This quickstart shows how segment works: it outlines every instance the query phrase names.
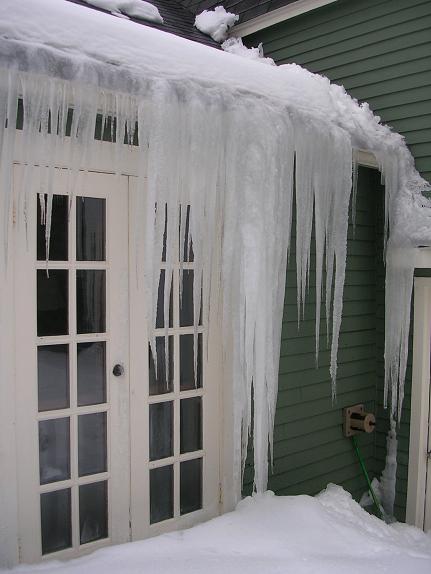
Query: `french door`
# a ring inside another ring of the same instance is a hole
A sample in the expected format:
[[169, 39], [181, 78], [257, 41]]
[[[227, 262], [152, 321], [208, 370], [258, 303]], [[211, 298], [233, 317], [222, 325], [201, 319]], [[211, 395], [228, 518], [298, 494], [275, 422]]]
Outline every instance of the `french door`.
[[[132, 177], [90, 172], [79, 180], [74, 198], [68, 196], [68, 171], [56, 169], [53, 176], [52, 210], [47, 209], [48, 197], [33, 195], [28, 203], [27, 235], [21, 231], [16, 234], [15, 280], [16, 284], [16, 316], [15, 327], [18, 445], [17, 450], [20, 556], [21, 562], [73, 557], [105, 545], [138, 539], [203, 520], [219, 513], [219, 382], [211, 365], [217, 359], [212, 351], [204, 353], [207, 334], [199, 325], [197, 339], [192, 332], [193, 255], [180, 270], [178, 263], [173, 279], [168, 324], [158, 311], [156, 344], [157, 370], [147, 340], [143, 286], [136, 281], [135, 210], [136, 191]], [[15, 189], [23, 185], [25, 168], [15, 166]], [[50, 210], [52, 215], [48, 258], [45, 219]], [[162, 299], [165, 273], [161, 268], [159, 294]], [[194, 345], [197, 341], [197, 370], [194, 374]], [[183, 297], [179, 297], [180, 271], [183, 276]]]

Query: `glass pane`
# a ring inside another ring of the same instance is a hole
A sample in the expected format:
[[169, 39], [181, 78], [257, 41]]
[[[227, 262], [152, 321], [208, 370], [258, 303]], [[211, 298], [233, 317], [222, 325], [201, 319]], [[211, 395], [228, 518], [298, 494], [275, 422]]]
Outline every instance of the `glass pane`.
[[168, 378], [166, 375], [166, 364], [165, 341], [165, 337], [156, 337], [157, 367], [157, 378], [156, 376], [154, 360], [150, 347], [149, 348], [149, 394], [152, 395], [163, 394], [173, 392], [174, 366], [174, 350], [173, 337], [169, 336], [169, 367]]
[[[180, 327], [185, 327], [193, 325], [194, 318], [193, 303], [194, 299], [193, 294], [194, 272], [193, 270], [184, 270], [183, 275], [182, 296], [180, 296]], [[199, 319], [199, 324], [201, 324], [201, 315]]]
[[98, 539], [107, 538], [108, 534], [107, 487], [107, 481], [83, 485], [79, 486], [79, 510], [80, 532], [80, 543], [84, 544]]
[[82, 406], [102, 403], [106, 402], [106, 342], [91, 342], [87, 343], [77, 343], [77, 394], [78, 406]]
[[47, 336], [64, 335], [68, 334], [68, 270], [49, 270], [49, 277], [46, 270], [37, 270], [37, 336]]
[[196, 381], [195, 383], [194, 368], [194, 334], [180, 335], [180, 390], [183, 391], [202, 387], [202, 334], [198, 334], [197, 366]]
[[76, 259], [79, 261], [105, 261], [105, 227], [106, 199], [87, 197], [77, 197], [76, 200]]
[[86, 333], [101, 333], [105, 332], [106, 296], [106, 272], [103, 270], [77, 270], [76, 275], [77, 299], [77, 331], [79, 334]]
[[[52, 199], [51, 222], [49, 254], [49, 260], [54, 261], [64, 261], [68, 260], [68, 216], [69, 206], [68, 197], [63, 195], [54, 195]], [[41, 223], [41, 216], [40, 195], [37, 199], [37, 260], [46, 260], [46, 243], [45, 236], [46, 226]], [[44, 195], [42, 199], [46, 207], [47, 196]]]
[[173, 466], [171, 465], [150, 470], [150, 523], [153, 524], [173, 517]]
[[202, 459], [200, 458], [180, 463], [180, 511], [181, 515], [195, 511], [202, 508]]
[[[193, 262], [194, 260], [193, 244], [191, 239], [190, 228], [190, 206], [187, 206], [186, 211], [186, 218], [184, 232], [183, 257], [183, 262]], [[184, 207], [180, 207], [180, 216], [181, 218], [184, 211]]]
[[70, 478], [70, 426], [69, 417], [39, 421], [39, 452], [40, 484], [46, 484]]
[[183, 399], [180, 402], [180, 453], [186, 453], [202, 449], [202, 397], [193, 397], [193, 398]]
[[71, 547], [72, 543], [71, 520], [71, 493], [70, 488], [41, 494], [41, 524], [42, 546], [42, 554], [46, 554], [62, 550]]
[[48, 345], [38, 347], [38, 408], [39, 412], [64, 408], [69, 408], [69, 345]]
[[83, 476], [107, 471], [107, 439], [106, 412], [83, 415], [78, 416], [78, 468], [79, 476]]
[[173, 455], [173, 401], [150, 404], [149, 417], [149, 434], [150, 460], [152, 461], [168, 457]]
[[[164, 315], [164, 303], [165, 281], [165, 270], [161, 270], [160, 275], [158, 290], [157, 312], [156, 317], [156, 328], [162, 328], [165, 326]], [[171, 284], [169, 306], [169, 327], [173, 327], [173, 299], [172, 282]]]

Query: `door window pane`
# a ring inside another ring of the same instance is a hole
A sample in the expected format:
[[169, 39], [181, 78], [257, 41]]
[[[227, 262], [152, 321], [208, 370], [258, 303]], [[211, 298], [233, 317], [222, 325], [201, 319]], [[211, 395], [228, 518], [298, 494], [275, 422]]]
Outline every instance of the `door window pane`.
[[[69, 203], [68, 196], [62, 195], [53, 195], [52, 201], [50, 239], [49, 252], [49, 261], [64, 261], [68, 260], [68, 221]], [[45, 239], [46, 226], [41, 221], [41, 216], [40, 195], [37, 199], [37, 260], [46, 260], [46, 237]], [[42, 199], [46, 207], [46, 200], [47, 196], [43, 194]]]
[[171, 465], [150, 470], [150, 523], [153, 524], [173, 517], [173, 466]]
[[68, 270], [50, 270], [48, 275], [46, 270], [37, 270], [37, 336], [47, 336], [64, 335], [68, 334]]
[[40, 484], [46, 484], [70, 478], [70, 428], [69, 417], [39, 421], [39, 454]]
[[197, 367], [196, 380], [195, 382], [194, 367], [194, 334], [180, 335], [180, 391], [190, 390], [202, 387], [202, 334], [199, 334], [197, 341], [198, 345], [197, 354]]
[[202, 397], [192, 397], [194, 398], [182, 399], [180, 402], [180, 450], [181, 454], [202, 449]]
[[106, 355], [105, 350], [106, 346], [106, 342], [91, 342], [87, 343], [77, 343], [77, 394], [78, 406], [82, 406], [102, 403], [106, 402]]
[[150, 460], [156, 460], [168, 457], [173, 455], [173, 401], [150, 404], [149, 409], [149, 434]]
[[182, 462], [180, 465], [180, 513], [183, 515], [198, 510], [202, 508], [202, 458]]
[[76, 197], [76, 242], [77, 248], [76, 259], [79, 261], [105, 261], [105, 225], [106, 201], [105, 199], [86, 197]]
[[107, 485], [107, 481], [83, 485], [79, 486], [79, 511], [80, 533], [80, 543], [82, 544], [108, 537]]
[[78, 464], [79, 476], [83, 476], [107, 471], [107, 439], [106, 412], [83, 415], [78, 416]]
[[183, 262], [193, 262], [194, 260], [193, 243], [191, 238], [190, 227], [190, 206], [187, 206], [186, 209], [182, 205], [180, 208], [180, 218], [182, 219], [184, 211], [186, 214], [184, 229], [183, 258]]
[[[165, 270], [160, 270], [160, 276], [158, 290], [157, 310], [156, 319], [156, 328], [162, 328], [165, 326], [164, 315], [164, 303], [165, 281]], [[173, 300], [172, 281], [171, 283], [170, 295], [169, 304], [169, 327], [172, 327], [173, 323]]]
[[[179, 308], [180, 306], [180, 327], [192, 326], [194, 323], [194, 311], [193, 307], [194, 303], [193, 287], [194, 279], [194, 270], [184, 270], [182, 273], [182, 297], [180, 294]], [[201, 324], [202, 309], [200, 309], [199, 324]]]
[[103, 270], [77, 270], [76, 275], [77, 299], [77, 331], [79, 334], [88, 333], [101, 333], [105, 332], [106, 298], [106, 272]]
[[42, 554], [46, 554], [62, 550], [71, 547], [72, 542], [71, 521], [71, 493], [70, 488], [41, 494], [41, 525], [42, 547]]
[[165, 337], [156, 337], [157, 369], [157, 377], [153, 355], [149, 346], [149, 395], [165, 394], [173, 391], [174, 367], [174, 352], [173, 337], [169, 336], [169, 374], [166, 373], [166, 360]]
[[194, 321], [193, 300], [193, 288], [194, 270], [186, 270], [182, 272], [182, 298], [180, 295], [180, 327], [192, 326]]
[[38, 408], [39, 412], [64, 408], [69, 408], [69, 345], [48, 345], [38, 347]]

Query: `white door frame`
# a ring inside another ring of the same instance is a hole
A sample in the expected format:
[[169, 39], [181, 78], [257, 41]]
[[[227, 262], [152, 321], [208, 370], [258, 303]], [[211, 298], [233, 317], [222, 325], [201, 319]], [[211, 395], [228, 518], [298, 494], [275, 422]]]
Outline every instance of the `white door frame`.
[[[430, 447], [430, 413], [430, 360], [431, 338], [431, 277], [416, 277], [414, 281], [414, 320], [413, 343], [413, 360], [409, 454], [408, 485], [406, 515], [406, 522], [426, 530], [431, 528], [431, 481], [430, 462], [427, 454]], [[418, 250], [418, 267], [431, 267], [431, 261], [430, 250]]]
[[[37, 383], [36, 290], [36, 192], [30, 199], [29, 211], [28, 244], [24, 229], [17, 233], [15, 256], [15, 358], [17, 459], [18, 493], [18, 523], [20, 547], [20, 561], [29, 562], [57, 558], [70, 558], [110, 543], [119, 543], [129, 539], [129, 419], [129, 395], [128, 372], [119, 380], [112, 376], [112, 364], [119, 362], [128, 364], [128, 262], [124, 255], [127, 250], [128, 236], [128, 181], [126, 177], [116, 178], [111, 174], [87, 173], [77, 194], [106, 198], [106, 239], [107, 263], [102, 262], [98, 267], [107, 269], [106, 298], [107, 335], [72, 335], [56, 338], [55, 343], [70, 343], [69, 353], [74, 357], [74, 340], [107, 340], [107, 406], [81, 407], [79, 413], [106, 411], [108, 420], [107, 439], [108, 468], [106, 473], [98, 475], [98, 480], [108, 480], [108, 518], [109, 538], [88, 543], [85, 547], [79, 549], [79, 534], [77, 530], [77, 483], [95, 482], [93, 477], [78, 479], [73, 470], [77, 473], [76, 416], [78, 411], [71, 402], [71, 409], [59, 410], [47, 415], [38, 412]], [[70, 439], [72, 463], [71, 479], [64, 481], [64, 488], [72, 488], [72, 542], [73, 548], [41, 556], [40, 506], [40, 493], [61, 487], [63, 483], [53, 483], [43, 486], [39, 486], [38, 437], [38, 419], [70, 417], [71, 431]], [[64, 170], [54, 169], [54, 194], [67, 195], [69, 174]], [[69, 325], [75, 322], [75, 291], [73, 287], [74, 271], [69, 270]], [[75, 263], [71, 268], [97, 268], [90, 262]], [[16, 185], [19, 186], [21, 166], [15, 166]], [[69, 263], [74, 244], [74, 237], [69, 237]], [[65, 264], [52, 262], [51, 267], [64, 268]], [[75, 211], [72, 207], [70, 219], [74, 222]], [[68, 229], [75, 230], [74, 223]], [[72, 371], [76, 362], [72, 359]]]
[[[24, 560], [19, 548], [19, 523], [26, 528], [22, 508], [25, 503], [18, 495], [18, 471], [30, 463], [37, 466], [37, 460], [17, 461], [16, 446], [20, 441], [17, 426], [29, 424], [25, 420], [25, 413], [20, 412], [20, 392], [16, 384], [15, 356], [20, 364], [20, 355], [15, 349], [15, 309], [17, 278], [15, 274], [15, 259], [16, 249], [20, 249], [22, 253], [33, 250], [32, 238], [26, 243], [24, 225], [18, 212], [11, 227], [9, 246], [10, 254], [8, 272], [1, 280], [0, 287], [3, 301], [9, 302], [4, 306], [0, 320], [1, 360], [0, 367], [3, 383], [0, 388], [0, 452], [3, 463], [0, 468], [0, 567], [11, 567]], [[222, 352], [222, 338], [220, 322], [220, 309], [212, 306], [209, 337], [211, 341], [207, 379], [217, 394], [218, 413], [212, 408], [211, 416], [218, 418], [218, 432], [207, 441], [208, 448], [216, 448], [214, 455], [219, 461], [218, 473], [211, 480], [219, 486], [218, 500], [212, 500], [210, 513], [201, 513], [199, 520], [205, 520], [212, 515], [232, 510], [241, 495], [235, 490], [233, 472], [234, 448], [232, 430], [232, 382], [226, 375], [224, 366], [226, 359]], [[134, 148], [129, 148], [122, 158], [121, 177], [116, 176], [112, 167], [115, 163], [115, 146], [108, 142], [95, 142], [92, 153], [86, 158], [85, 168], [91, 173], [114, 176], [122, 181], [128, 180], [132, 190], [138, 175], [143, 176], [139, 167], [140, 153]], [[25, 139], [23, 133], [16, 133], [14, 162], [18, 164], [24, 161]], [[151, 535], [147, 524], [137, 521], [138, 529], [132, 535], [134, 539]], [[69, 167], [66, 151], [58, 150], [57, 163], [59, 169]], [[182, 524], [171, 525], [171, 529], [189, 526], [197, 516], [183, 517]], [[136, 273], [130, 266], [131, 291], [135, 288]], [[37, 551], [33, 548], [26, 560], [37, 560]], [[133, 368], [127, 357], [124, 361], [129, 364], [129, 374], [133, 376]], [[25, 283], [33, 278], [21, 275], [21, 281]], [[33, 396], [30, 401], [37, 407], [37, 396]], [[37, 433], [34, 444], [37, 459]], [[127, 514], [127, 522], [132, 517]], [[154, 533], [159, 528], [152, 528]], [[143, 439], [148, 441], [148, 435]], [[46, 556], [54, 558], [53, 554]]]

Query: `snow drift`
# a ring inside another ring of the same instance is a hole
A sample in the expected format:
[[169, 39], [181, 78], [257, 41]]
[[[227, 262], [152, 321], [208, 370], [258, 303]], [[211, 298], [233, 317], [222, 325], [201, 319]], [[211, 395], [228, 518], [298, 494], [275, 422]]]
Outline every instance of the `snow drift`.
[[88, 556], [66, 562], [49, 562], [35, 566], [24, 566], [17, 568], [12, 572], [47, 574], [60, 572], [64, 574], [99, 573], [107, 574], [156, 572], [160, 574], [204, 573], [211, 574], [317, 574], [361, 574], [365, 571], [374, 574], [378, 572], [429, 574], [431, 567], [431, 537], [416, 528], [400, 524], [388, 525], [365, 511], [341, 487], [331, 485], [315, 498], [307, 496], [281, 497], [268, 492], [242, 501], [235, 511], [188, 530], [163, 535], [144, 541], [99, 550]]
[[[165, 304], [166, 315], [173, 262], [178, 252], [178, 229], [185, 229], [178, 208], [190, 205], [190, 227], [195, 259], [194, 287], [195, 327], [202, 307], [204, 327], [208, 326], [210, 294], [219, 293], [225, 342], [226, 369], [231, 381], [236, 452], [235, 477], [238, 486], [253, 419], [255, 486], [260, 493], [266, 489], [268, 470], [268, 440], [271, 447], [277, 393], [279, 356], [287, 255], [290, 245], [293, 197], [296, 193], [298, 307], [303, 306], [309, 277], [312, 226], [316, 234], [316, 334], [318, 342], [321, 299], [326, 306], [331, 342], [332, 394], [336, 393], [338, 337], [341, 325], [349, 204], [352, 189], [353, 148], [366, 148], [377, 156], [386, 184], [387, 274], [386, 387], [391, 393], [391, 414], [399, 417], [402, 404], [413, 271], [409, 249], [431, 243], [431, 203], [420, 194], [430, 186], [420, 177], [401, 136], [382, 126], [365, 103], [361, 107], [340, 87], [295, 65], [265, 66], [146, 27], [63, 1], [4, 0], [0, 6], [0, 125], [8, 127], [0, 131], [0, 208], [5, 254], [11, 218], [11, 165], [15, 158], [26, 166], [24, 191], [18, 201], [18, 216], [24, 222], [30, 192], [46, 193], [46, 239], [49, 246], [53, 169], [59, 165], [59, 150], [68, 150], [71, 194], [93, 148], [96, 113], [106, 122], [116, 117], [115, 169], [119, 174], [129, 144], [139, 139], [139, 203], [135, 214], [141, 230], [136, 239], [140, 256], [136, 264], [147, 302], [149, 339], [155, 347], [154, 327], [165, 218], [167, 212], [167, 238]], [[14, 158], [15, 121], [19, 97], [23, 103], [23, 135], [25, 143]]]

